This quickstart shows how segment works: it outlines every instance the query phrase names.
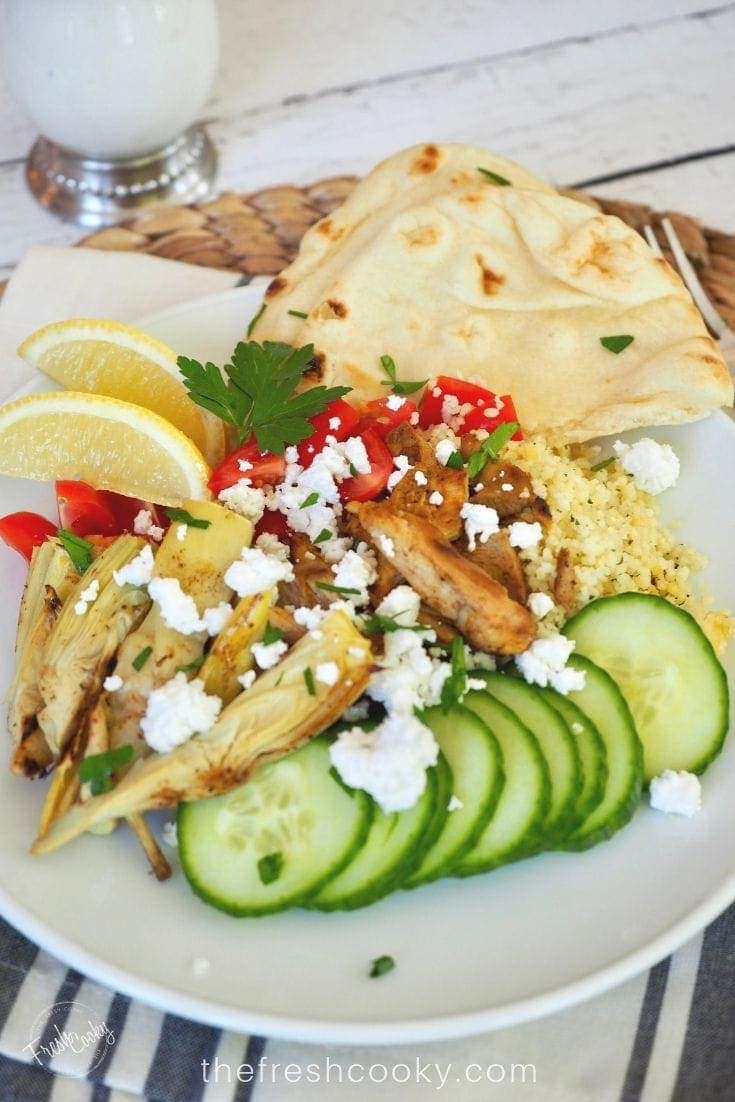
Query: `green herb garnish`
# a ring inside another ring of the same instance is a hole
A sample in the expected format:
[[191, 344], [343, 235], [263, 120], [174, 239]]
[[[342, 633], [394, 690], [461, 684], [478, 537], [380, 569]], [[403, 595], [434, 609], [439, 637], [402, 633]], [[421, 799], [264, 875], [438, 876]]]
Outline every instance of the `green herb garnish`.
[[249, 322], [246, 333], [247, 333], [248, 340], [250, 338], [256, 325], [266, 310], [268, 304], [263, 303], [258, 311]]
[[304, 679], [309, 695], [314, 696], [316, 695], [315, 683], [313, 673], [310, 667], [306, 667], [303, 673]]
[[266, 626], [262, 639], [262, 643], [267, 646], [283, 640], [283, 632], [269, 623]]
[[631, 335], [614, 335], [600, 338], [600, 342], [602, 346], [611, 352], [617, 355], [631, 344], [635, 338]]
[[[176, 666], [176, 672], [182, 672], [186, 673], [195, 671], [201, 668], [205, 660], [205, 656], [202, 655], [186, 664]], [[142, 655], [145, 652], [141, 652]]]
[[357, 469], [353, 463], [349, 461], [349, 471], [352, 477], [357, 477], [359, 473]]
[[326, 591], [344, 594], [358, 595], [362, 592], [360, 589], [356, 588], [345, 587], [324, 582], [316, 582], [316, 587]]
[[491, 180], [495, 183], [501, 186], [512, 186], [511, 181], [501, 175], [481, 166], [477, 166], [477, 170], [487, 178]]
[[92, 543], [68, 530], [60, 529], [57, 534], [57, 538], [67, 553], [75, 569], [81, 574], [85, 573], [91, 564], [93, 547]]
[[399, 622], [397, 618], [375, 613], [363, 621], [362, 628], [363, 632], [367, 634], [381, 633], [387, 634], [402, 630], [421, 632], [428, 630], [425, 625], [418, 624], [414, 625], [404, 625]]
[[133, 659], [132, 664], [135, 670], [138, 671], [142, 670], [152, 653], [152, 646], [147, 646], [139, 652], [137, 656]]
[[468, 478], [472, 480], [478, 476], [488, 461], [497, 461], [502, 451], [520, 426], [517, 422], [506, 422], [497, 426], [481, 444], [475, 453], [470, 457], [467, 467]]
[[280, 877], [283, 867], [284, 861], [282, 852], [274, 852], [259, 859], [257, 866], [260, 879], [264, 885], [268, 885], [276, 881]]
[[455, 705], [460, 703], [467, 690], [467, 678], [466, 659], [464, 643], [460, 636], [455, 636], [451, 643], [451, 673], [443, 683], [441, 691], [441, 706], [446, 713]]
[[445, 466], [452, 469], [461, 470], [464, 466], [464, 461], [460, 451], [453, 451], [448, 458]]
[[601, 461], [591, 467], [591, 472], [597, 472], [602, 470], [606, 468], [612, 464], [615, 460], [616, 456], [611, 456]]
[[308, 313], [293, 309], [290, 309], [286, 312], [290, 315], [302, 319], [307, 319]]
[[395, 961], [393, 957], [389, 955], [382, 955], [372, 960], [369, 975], [370, 978], [374, 978], [379, 977], [391, 971], [395, 966]]
[[313, 541], [315, 544], [319, 544], [328, 540], [333, 537], [333, 533], [328, 529], [324, 527]]
[[170, 520], [180, 522], [185, 524], [189, 527], [206, 530], [211, 526], [211, 522], [207, 520], [197, 518], [183, 508], [166, 508], [164, 511]]
[[354, 798], [355, 790], [346, 784], [340, 775], [335, 766], [331, 766], [328, 772], [334, 781], [352, 798]]
[[133, 754], [133, 746], [128, 743], [115, 749], [101, 753], [88, 756], [82, 760], [78, 767], [78, 778], [84, 783], [90, 783], [91, 794], [95, 796], [110, 790], [112, 786], [111, 774], [117, 769], [132, 760]]
[[380, 357], [380, 364], [388, 378], [380, 383], [384, 386], [389, 386], [394, 393], [401, 396], [409, 395], [423, 388], [427, 384], [428, 379], [421, 381], [399, 381], [397, 378], [397, 369], [394, 360], [390, 355], [385, 354]]
[[300, 505], [299, 508], [302, 509], [310, 507], [316, 504], [319, 500], [319, 494], [315, 491], [308, 495]]

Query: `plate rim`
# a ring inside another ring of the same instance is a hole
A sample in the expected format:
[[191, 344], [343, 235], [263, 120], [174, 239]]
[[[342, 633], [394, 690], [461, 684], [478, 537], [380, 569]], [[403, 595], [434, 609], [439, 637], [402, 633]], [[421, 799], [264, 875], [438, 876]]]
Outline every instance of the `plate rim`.
[[[312, 1043], [376, 1045], [434, 1041], [474, 1035], [543, 1017], [601, 994], [650, 968], [699, 932], [735, 901], [735, 868], [723, 880], [719, 887], [677, 922], [634, 951], [580, 978], [529, 997], [507, 1002], [494, 1008], [426, 1017], [376, 1020], [309, 1018], [251, 1011], [212, 999], [190, 995], [106, 961], [64, 935], [17, 900], [0, 884], [0, 914], [26, 937], [70, 967], [116, 991], [165, 1011], [221, 1028], [276, 1038]], [[248, 297], [266, 281], [255, 280], [247, 284], [182, 302], [134, 321], [142, 329], [198, 307]], [[728, 426], [725, 431], [735, 434], [735, 421], [721, 409], [710, 415]]]

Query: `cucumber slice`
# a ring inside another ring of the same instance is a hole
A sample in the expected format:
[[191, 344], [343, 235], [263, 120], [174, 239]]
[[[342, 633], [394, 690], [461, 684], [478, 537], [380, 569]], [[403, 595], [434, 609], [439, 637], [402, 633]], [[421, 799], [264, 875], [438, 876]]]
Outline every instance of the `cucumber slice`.
[[488, 870], [537, 851], [551, 802], [551, 784], [549, 770], [536, 738], [506, 706], [485, 691], [472, 691], [465, 696], [464, 704], [483, 720], [495, 735], [500, 745], [504, 762], [505, 783], [495, 812], [471, 849], [457, 861], [451, 871], [453, 875], [465, 876]]
[[563, 631], [576, 642], [576, 650], [606, 670], [618, 684], [630, 707], [644, 748], [645, 776], [647, 781], [667, 769], [702, 772], [721, 750], [728, 727], [729, 698], [726, 674], [705, 634], [689, 613], [656, 595], [630, 593], [593, 601], [570, 620]]
[[587, 715], [568, 698], [549, 688], [540, 690], [549, 704], [556, 709], [566, 722], [574, 737], [579, 752], [582, 769], [582, 781], [575, 806], [573, 819], [569, 833], [579, 828], [602, 800], [608, 775], [607, 762], [607, 754], [603, 740], [597, 729]]
[[472, 847], [495, 810], [503, 786], [504, 776], [501, 752], [497, 740], [482, 720], [462, 706], [457, 706], [445, 713], [439, 708], [429, 709], [424, 715], [424, 721], [432, 730], [449, 764], [453, 778], [452, 793], [464, 805], [448, 813], [440, 833], [415, 870], [404, 882], [404, 887], [413, 888], [436, 879], [445, 873], [455, 861]]
[[[433, 839], [431, 831], [441, 827], [442, 818], [437, 820], [436, 812], [439, 798], [443, 796], [447, 782], [445, 762], [427, 770], [427, 781], [425, 791], [415, 805], [406, 811], [390, 813], [383, 812], [376, 804], [367, 839], [346, 867], [303, 904], [307, 908], [326, 911], [354, 909], [371, 904], [384, 896], [401, 883], [416, 866]], [[444, 814], [446, 814], [446, 799], [444, 799]]]
[[573, 703], [587, 715], [597, 729], [605, 745], [607, 760], [607, 775], [602, 798], [583, 823], [560, 844], [560, 848], [576, 850], [585, 849], [609, 837], [627, 823], [634, 813], [641, 794], [643, 773], [643, 752], [629, 708], [617, 685], [607, 673], [589, 660], [575, 653], [568, 662], [573, 668], [585, 670], [585, 687], [573, 693]]
[[[177, 823], [181, 866], [193, 890], [207, 903], [234, 916], [253, 916], [276, 912], [301, 902], [334, 876], [353, 858], [367, 837], [372, 815], [372, 802], [365, 792], [349, 792], [330, 774], [329, 739], [321, 736], [307, 743], [297, 751], [273, 763], [261, 766], [245, 784], [222, 796], [180, 806]], [[281, 854], [281, 873], [271, 883], [263, 884], [258, 861], [273, 854]]]
[[581, 819], [574, 821], [577, 799], [582, 784], [581, 763], [575, 740], [564, 719], [544, 698], [539, 688], [504, 673], [483, 671], [478, 674], [473, 672], [472, 676], [483, 678], [491, 695], [513, 711], [518, 718], [535, 736], [548, 765], [551, 782], [551, 802], [544, 828], [544, 846], [553, 846], [556, 839], [568, 833]]

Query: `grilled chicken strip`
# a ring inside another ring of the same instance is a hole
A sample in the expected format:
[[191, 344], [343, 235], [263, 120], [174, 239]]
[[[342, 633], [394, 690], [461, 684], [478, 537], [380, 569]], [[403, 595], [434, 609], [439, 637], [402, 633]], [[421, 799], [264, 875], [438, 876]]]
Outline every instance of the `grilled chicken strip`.
[[[468, 496], [467, 470], [443, 466], [436, 458], [434, 447], [423, 431], [403, 421], [387, 436], [386, 443], [393, 456], [406, 455], [413, 469], [407, 471], [393, 490], [391, 500], [395, 509], [423, 517], [428, 520], [449, 540], [457, 539], [461, 530], [460, 511]], [[442, 495], [443, 501], [438, 505], [430, 504], [429, 498], [436, 490]], [[426, 477], [416, 481], [416, 472]]]
[[[111, 660], [123, 639], [142, 619], [149, 605], [147, 594], [139, 588], [117, 585], [112, 574], [131, 561], [145, 545], [143, 540], [133, 536], [122, 536], [100, 554], [85, 573], [78, 578], [51, 632], [41, 655], [38, 684], [44, 707], [38, 712], [38, 721], [55, 761], [82, 724], [101, 691], [101, 686]], [[93, 599], [86, 601], [81, 595], [88, 591]]]
[[[510, 522], [518, 519], [529, 523], [538, 522], [545, 528], [550, 523], [551, 515], [546, 501], [534, 493], [530, 476], [520, 468], [511, 463], [488, 461], [473, 484], [482, 486], [481, 490], [473, 493], [470, 499], [473, 503], [483, 504], [496, 510], [501, 521]], [[479, 445], [475, 437], [465, 435], [462, 439], [462, 451], [469, 456]]]
[[16, 774], [31, 777], [42, 776], [53, 762], [53, 755], [37, 723], [37, 714], [43, 706], [38, 680], [42, 653], [63, 605], [79, 577], [66, 552], [55, 540], [48, 540], [34, 550], [21, 603], [15, 652], [15, 673], [8, 692], [8, 724], [13, 740], [11, 768]]
[[535, 637], [535, 621], [529, 610], [511, 599], [502, 585], [493, 579], [480, 567], [469, 561], [428, 521], [412, 514], [396, 512], [389, 502], [352, 503], [349, 507], [357, 516], [375, 542], [382, 536], [392, 539], [394, 551], [393, 561], [406, 580], [440, 616], [451, 621], [474, 647], [483, 651], [504, 654], [514, 654], [525, 650]]
[[502, 585], [513, 600], [525, 606], [528, 595], [528, 591], [525, 577], [520, 559], [516, 550], [511, 546], [509, 536], [504, 529], [492, 535], [485, 543], [478, 543], [473, 551], [469, 551], [466, 537], [463, 535], [457, 546], [468, 559], [487, 572], [489, 576]]
[[[168, 754], [153, 754], [137, 762], [113, 790], [72, 808], [33, 844], [32, 852], [38, 854], [53, 851], [94, 826], [113, 818], [218, 795], [243, 783], [257, 766], [285, 755], [332, 724], [363, 693], [373, 664], [370, 644], [343, 612], [336, 610], [323, 622], [321, 639], [306, 635], [279, 664], [262, 674], [250, 689], [240, 694], [222, 713], [210, 731], [197, 735]], [[340, 676], [333, 686], [317, 680], [314, 671], [320, 663], [335, 662]]]

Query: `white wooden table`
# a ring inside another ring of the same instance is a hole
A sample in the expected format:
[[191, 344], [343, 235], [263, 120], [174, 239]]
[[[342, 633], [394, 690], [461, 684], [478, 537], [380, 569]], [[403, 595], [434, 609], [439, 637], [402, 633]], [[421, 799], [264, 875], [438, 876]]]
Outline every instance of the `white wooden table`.
[[[735, 230], [735, 4], [701, 0], [403, 0], [221, 0], [222, 62], [219, 80], [205, 112], [221, 155], [218, 187], [245, 190], [283, 182], [305, 182], [331, 173], [362, 172], [391, 151], [424, 139], [466, 140], [511, 156], [557, 184], [593, 184], [598, 194], [642, 200], [662, 208], [684, 209], [723, 229]], [[73, 242], [81, 232], [50, 217], [28, 196], [23, 179], [23, 160], [36, 134], [0, 82], [0, 279], [8, 275], [29, 244]]]

